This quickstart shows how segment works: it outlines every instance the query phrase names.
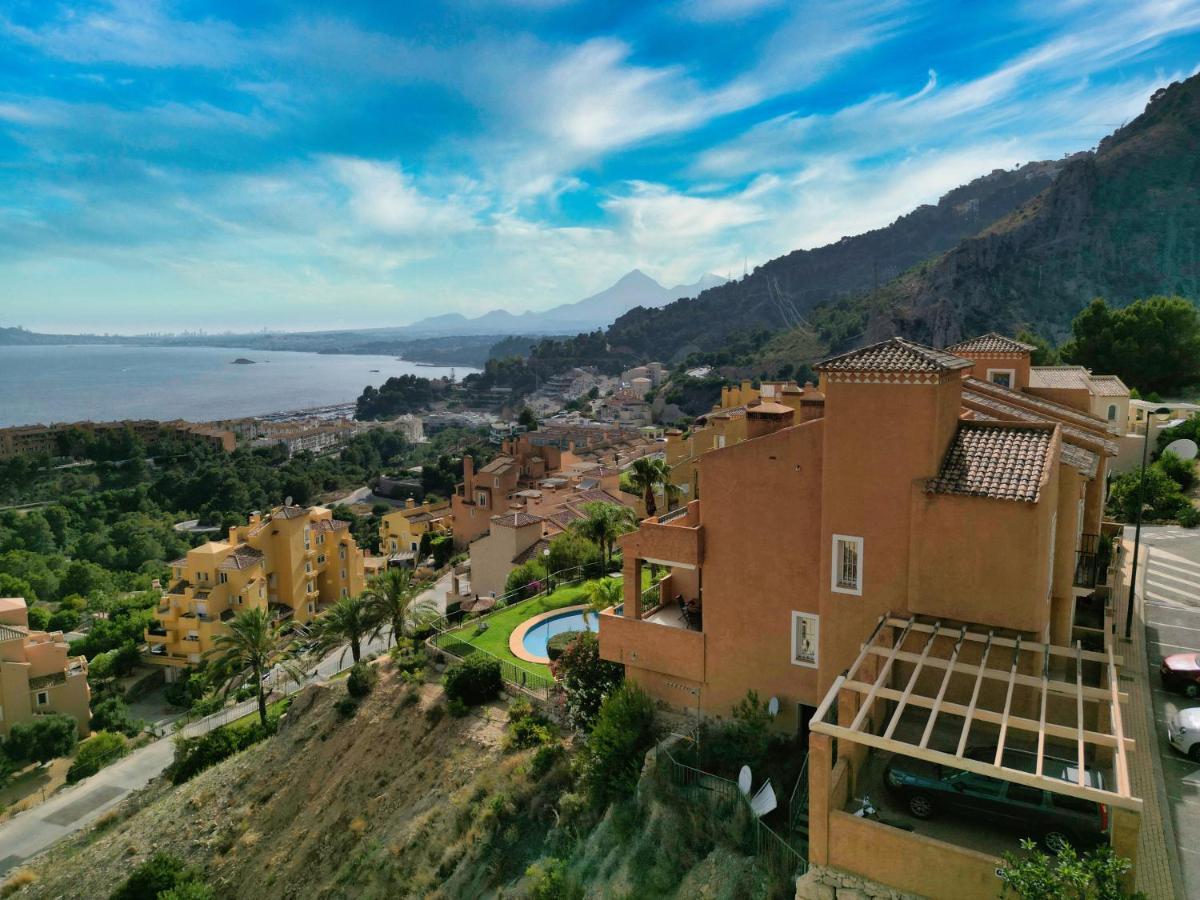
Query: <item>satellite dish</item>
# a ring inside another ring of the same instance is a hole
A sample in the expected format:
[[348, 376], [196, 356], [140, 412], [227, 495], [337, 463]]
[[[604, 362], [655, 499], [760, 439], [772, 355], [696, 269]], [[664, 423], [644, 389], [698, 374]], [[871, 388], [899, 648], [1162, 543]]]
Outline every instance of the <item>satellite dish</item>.
[[285, 499], [285, 506], [289, 507], [293, 505], [293, 497], [289, 494]]
[[768, 706], [768, 712], [771, 717], [777, 716], [779, 712], [780, 704], [777, 696], [772, 696], [769, 701]]
[[770, 780], [768, 779], [750, 801], [751, 809], [756, 816], [760, 818], [774, 810], [778, 805], [776, 796], [772, 786]]
[[1200, 448], [1194, 440], [1185, 438], [1181, 438], [1170, 443], [1165, 449], [1166, 452], [1171, 452], [1178, 456], [1184, 460], [1191, 460], [1196, 458]]
[[749, 796], [752, 783], [752, 778], [751, 771], [748, 765], [743, 765], [739, 773], [737, 782], [739, 789], [744, 795]]

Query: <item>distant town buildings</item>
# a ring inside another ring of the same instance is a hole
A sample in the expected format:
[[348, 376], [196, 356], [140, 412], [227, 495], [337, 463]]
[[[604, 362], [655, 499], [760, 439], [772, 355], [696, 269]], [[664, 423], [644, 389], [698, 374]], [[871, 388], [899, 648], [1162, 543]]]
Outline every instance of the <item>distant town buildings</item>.
[[14, 724], [31, 721], [38, 715], [57, 713], [69, 716], [77, 722], [80, 736], [85, 738], [90, 732], [90, 690], [87, 679], [87, 659], [82, 656], [72, 657], [62, 632], [47, 632], [29, 629], [27, 603], [23, 598], [0, 598], [0, 738], [6, 738]]
[[123, 420], [108, 422], [84, 421], [69, 423], [40, 424], [0, 428], [0, 459], [5, 460], [24, 455], [33, 456], [64, 456], [62, 442], [74, 431], [92, 438], [101, 433], [127, 429], [145, 443], [151, 443], [165, 433], [170, 433], [229, 452], [235, 450], [236, 438], [232, 432], [206, 423], [200, 424], [179, 420], [163, 422], [155, 420]]
[[327, 605], [361, 592], [364, 586], [363, 554], [350, 533], [348, 522], [335, 519], [328, 508], [284, 505], [265, 515], [251, 514], [247, 525], [231, 527], [227, 539], [208, 542], [190, 550], [186, 556], [171, 563], [171, 581], [159, 604], [155, 624], [144, 634], [149, 645], [148, 661], [177, 669], [197, 665], [237, 612], [252, 608], [269, 610], [274, 619], [308, 623]]

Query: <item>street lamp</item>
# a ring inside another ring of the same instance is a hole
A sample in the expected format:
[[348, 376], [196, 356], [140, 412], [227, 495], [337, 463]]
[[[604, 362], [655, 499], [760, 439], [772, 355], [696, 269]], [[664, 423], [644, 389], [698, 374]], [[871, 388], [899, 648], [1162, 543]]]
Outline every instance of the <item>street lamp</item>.
[[1125, 629], [1125, 639], [1130, 641], [1131, 635], [1139, 552], [1140, 548], [1140, 535], [1142, 523], [1144, 500], [1144, 486], [1149, 440], [1152, 428], [1152, 417], [1169, 414], [1171, 410], [1166, 407], [1160, 407], [1147, 413], [1146, 430], [1143, 445], [1143, 451], [1138, 486], [1134, 552], [1127, 606]]

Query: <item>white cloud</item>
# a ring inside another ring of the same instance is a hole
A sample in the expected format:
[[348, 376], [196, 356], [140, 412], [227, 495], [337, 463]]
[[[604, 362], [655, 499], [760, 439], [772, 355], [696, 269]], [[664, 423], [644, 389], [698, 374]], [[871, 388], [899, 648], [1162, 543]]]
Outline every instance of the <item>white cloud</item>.
[[349, 207], [360, 222], [373, 230], [389, 234], [436, 234], [467, 230], [476, 225], [470, 199], [463, 194], [443, 193], [435, 197], [421, 191], [411, 177], [396, 167], [376, 161], [333, 156], [328, 161], [333, 176], [350, 191]]

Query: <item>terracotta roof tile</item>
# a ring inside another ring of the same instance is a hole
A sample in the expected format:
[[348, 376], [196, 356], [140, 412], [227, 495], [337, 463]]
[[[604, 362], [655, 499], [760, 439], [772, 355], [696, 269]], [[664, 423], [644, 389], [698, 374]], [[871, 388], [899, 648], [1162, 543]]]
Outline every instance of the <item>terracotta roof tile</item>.
[[926, 489], [929, 493], [965, 495], [1024, 502], [1037, 502], [1053, 439], [1053, 430], [1005, 424], [964, 421], [959, 424], [958, 431], [943, 461], [941, 470], [936, 478], [930, 480]]
[[291, 506], [282, 506], [275, 510], [271, 513], [272, 518], [287, 519], [299, 518], [308, 514], [308, 509], [300, 506], [293, 505]]
[[[1098, 469], [1099, 455], [1070, 441], [1070, 436], [1082, 437], [1084, 433], [1076, 429], [1060, 424], [1059, 426], [1063, 431], [1063, 439], [1061, 457], [1064, 462], [1075, 467], [1086, 477], [1094, 477]], [[1043, 418], [1018, 408], [1012, 408], [1017, 416], [1009, 416], [1020, 421], [1051, 423], [1051, 420]], [[977, 409], [967, 409], [974, 421], [1000, 422], [1005, 420]]]
[[514, 512], [493, 516], [490, 521], [496, 524], [503, 525], [507, 527], [519, 527], [544, 521], [544, 517], [521, 511], [514, 511]]
[[335, 519], [320, 519], [313, 523], [314, 530], [321, 532], [331, 532], [340, 531], [348, 529], [350, 524], [348, 521]]
[[549, 549], [550, 544], [548, 540], [544, 539], [540, 539], [532, 545], [519, 553], [512, 560], [513, 565], [520, 565], [532, 559], [541, 558], [543, 551]]
[[920, 373], [948, 372], [971, 366], [971, 362], [947, 352], [896, 337], [833, 357], [818, 364], [815, 368], [819, 371]]
[[1029, 387], [1034, 388], [1091, 390], [1091, 383], [1087, 370], [1081, 366], [1051, 366], [1041, 367], [1035, 366], [1030, 369]]
[[965, 353], [985, 354], [990, 353], [1017, 353], [1030, 352], [1037, 349], [1033, 346], [1013, 339], [995, 332], [991, 332], [965, 340], [945, 348], [947, 352], [958, 354]]
[[1120, 397], [1129, 395], [1129, 389], [1117, 375], [1091, 375], [1090, 380], [1096, 395], [1104, 397]]
[[[1111, 456], [1117, 455], [1119, 445], [1108, 437], [1108, 423], [1104, 420], [1068, 406], [1029, 394], [1007, 388], [979, 379], [970, 377], [963, 380], [963, 398], [970, 394], [998, 401], [1009, 407], [1017, 407], [1045, 415], [1054, 421], [1067, 425], [1079, 426], [1079, 430], [1074, 434], [1093, 443], [1103, 444], [1106, 453]], [[1071, 433], [1069, 429], [1063, 429], [1067, 434]]]
[[264, 557], [262, 551], [244, 545], [239, 547], [222, 561], [218, 568], [226, 570], [245, 569], [261, 563]]

